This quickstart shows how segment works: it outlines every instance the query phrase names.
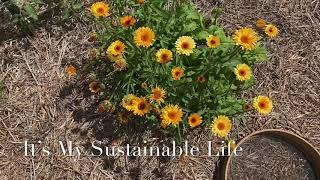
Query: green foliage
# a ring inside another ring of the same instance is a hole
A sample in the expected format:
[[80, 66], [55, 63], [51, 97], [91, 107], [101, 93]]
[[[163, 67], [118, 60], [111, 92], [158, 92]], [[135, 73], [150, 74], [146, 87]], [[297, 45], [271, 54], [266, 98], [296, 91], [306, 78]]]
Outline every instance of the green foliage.
[[[118, 19], [124, 15], [129, 15], [124, 13], [124, 8], [130, 7], [134, 13], [130, 15], [134, 16], [138, 21], [134, 27], [124, 28], [120, 25], [114, 26], [109, 18], [96, 18], [96, 22], [101, 25], [102, 30], [99, 34], [99, 38], [102, 45], [99, 50], [105, 51], [110, 44], [116, 40], [120, 40], [125, 43], [126, 47], [124, 55], [129, 67], [124, 71], [116, 72], [113, 67], [112, 63], [105, 58], [92, 62], [87, 66], [88, 70], [96, 74], [96, 80], [103, 84], [113, 85], [112, 89], [104, 92], [105, 98], [119, 105], [123, 97], [130, 93], [139, 96], [149, 97], [152, 88], [157, 86], [163, 88], [167, 91], [165, 102], [160, 105], [153, 103], [152, 107], [162, 108], [169, 104], [177, 104], [182, 107], [184, 113], [183, 124], [187, 124], [187, 117], [192, 113], [196, 113], [201, 114], [208, 124], [211, 122], [212, 118], [218, 115], [225, 115], [231, 117], [235, 117], [244, 113], [242, 108], [245, 102], [237, 96], [238, 92], [251, 87], [254, 83], [253, 79], [244, 83], [237, 80], [233, 69], [239, 64], [245, 63], [251, 67], [257, 60], [261, 61], [267, 59], [266, 49], [259, 44], [255, 50], [251, 51], [244, 51], [234, 44], [232, 38], [226, 34], [223, 28], [216, 24], [216, 20], [221, 11], [220, 9], [213, 11], [211, 19], [205, 19], [196, 9], [193, 5], [182, 3], [181, 5], [167, 6], [166, 1], [160, 0], [148, 1], [142, 6], [132, 1], [114, 1], [111, 5], [112, 19]], [[152, 47], [148, 48], [140, 48], [136, 46], [133, 40], [133, 34], [136, 29], [144, 26], [149, 27], [155, 31], [156, 39]], [[175, 42], [180, 36], [190, 36], [196, 40], [197, 46], [192, 55], [188, 56], [180, 55], [176, 53]], [[155, 52], [161, 48], [165, 48], [171, 50], [174, 55], [174, 60], [163, 65], [156, 62]], [[171, 73], [172, 68], [178, 66], [183, 67], [185, 71], [185, 75], [180, 81], [172, 80]], [[221, 45], [216, 48], [208, 48], [206, 44], [206, 38], [210, 35], [218, 36], [221, 40]], [[150, 113], [141, 121], [156, 123], [157, 115]], [[201, 74], [206, 79], [205, 83], [200, 83], [196, 80]], [[141, 88], [141, 83], [147, 83], [148, 88]]]

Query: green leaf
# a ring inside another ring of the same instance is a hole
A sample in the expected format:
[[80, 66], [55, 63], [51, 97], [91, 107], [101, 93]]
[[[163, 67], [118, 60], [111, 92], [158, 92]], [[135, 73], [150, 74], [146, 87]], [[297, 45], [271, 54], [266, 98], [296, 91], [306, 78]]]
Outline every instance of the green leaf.
[[203, 40], [207, 38], [210, 34], [206, 31], [202, 31], [200, 32], [196, 35], [197, 40], [198, 39], [199, 40]]
[[24, 7], [24, 9], [28, 16], [35, 20], [38, 20], [38, 16], [34, 7], [30, 4], [26, 4]]
[[185, 26], [184, 27], [184, 32], [191, 32], [195, 30], [198, 26], [197, 23], [193, 22]]

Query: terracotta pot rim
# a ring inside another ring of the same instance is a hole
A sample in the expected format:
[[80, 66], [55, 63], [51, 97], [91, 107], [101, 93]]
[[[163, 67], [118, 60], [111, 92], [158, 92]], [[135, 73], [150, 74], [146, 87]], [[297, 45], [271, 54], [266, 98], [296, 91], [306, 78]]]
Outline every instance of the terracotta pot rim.
[[[258, 135], [267, 135], [279, 138], [287, 142], [295, 147], [299, 150], [301, 151], [312, 167], [315, 174], [316, 178], [320, 178], [320, 172], [315, 171], [319, 168], [320, 170], [320, 154], [314, 146], [303, 138], [289, 131], [284, 130], [280, 129], [263, 129], [265, 130], [260, 130], [252, 133], [240, 140], [237, 144], [237, 146], [239, 146], [252, 137]], [[233, 156], [229, 156], [225, 162], [222, 168], [222, 174], [221, 179], [224, 180], [228, 180], [228, 172], [231, 161]]]

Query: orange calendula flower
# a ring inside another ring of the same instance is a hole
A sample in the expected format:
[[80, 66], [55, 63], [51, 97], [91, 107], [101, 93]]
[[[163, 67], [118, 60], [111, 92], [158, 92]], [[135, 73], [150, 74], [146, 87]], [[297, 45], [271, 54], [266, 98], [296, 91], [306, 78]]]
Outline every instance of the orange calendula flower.
[[239, 81], [243, 81], [251, 79], [253, 75], [252, 74], [251, 68], [248, 65], [244, 64], [238, 64], [234, 70], [234, 72], [236, 76], [236, 77]]
[[274, 37], [278, 36], [279, 32], [278, 28], [275, 26], [271, 24], [270, 24], [266, 26], [265, 29], [265, 33], [271, 38], [276, 38]]
[[272, 110], [273, 106], [272, 101], [271, 99], [265, 96], [259, 96], [255, 98], [254, 98], [253, 102], [253, 106], [260, 114], [265, 115], [269, 114]]
[[266, 20], [262, 19], [258, 19], [256, 22], [256, 27], [259, 29], [263, 29], [266, 25]]
[[251, 28], [242, 28], [238, 30], [237, 30], [233, 36], [233, 39], [236, 45], [238, 45], [244, 50], [252, 50], [256, 48], [256, 45], [258, 41], [258, 36], [256, 32]]
[[153, 89], [152, 88], [152, 92], [150, 98], [152, 101], [155, 101], [159, 104], [164, 101], [165, 95], [166, 93], [164, 89], [157, 87]]
[[129, 15], [127, 16], [123, 16], [120, 21], [123, 27], [124, 26], [125, 27], [134, 26], [136, 22], [136, 19], [133, 17]]
[[74, 66], [71, 65], [67, 66], [66, 71], [66, 72], [69, 78], [71, 78], [76, 75], [76, 68]]
[[104, 2], [100, 1], [102, 2], [97, 2], [92, 4], [91, 9], [92, 14], [96, 17], [108, 17], [110, 15], [109, 10], [110, 9], [108, 4]]
[[189, 56], [189, 55], [193, 53], [193, 50], [196, 46], [196, 44], [192, 37], [188, 36], [183, 36], [179, 38], [178, 39], [175, 44], [177, 51], [178, 54], [181, 54]]
[[193, 128], [199, 126], [202, 122], [202, 118], [199, 114], [195, 113], [193, 114], [191, 114], [188, 118], [188, 122], [190, 126], [191, 127]]
[[129, 111], [133, 111], [134, 109], [135, 100], [136, 102], [139, 98], [138, 97], [132, 94], [127, 94], [129, 95], [124, 96], [122, 100], [122, 105], [125, 109]]
[[143, 47], [147, 48], [151, 46], [154, 43], [155, 39], [155, 34], [153, 30], [151, 28], [147, 27], [139, 27], [134, 33], [134, 40], [135, 44], [139, 47]]
[[125, 50], [126, 47], [124, 43], [119, 40], [116, 41], [112, 43], [111, 44], [107, 49], [107, 54], [110, 54], [114, 56], [118, 56], [123, 54]]
[[172, 76], [173, 79], [176, 80], [180, 80], [182, 76], [183, 78], [184, 74], [184, 69], [183, 69], [180, 67], [176, 67], [174, 68], [173, 68], [171, 72]]
[[162, 109], [161, 117], [162, 121], [162, 126], [168, 126], [170, 124], [174, 124], [172, 125], [177, 126], [182, 120], [183, 113], [181, 108], [177, 105], [168, 105]]
[[142, 97], [140, 98], [138, 98], [135, 102], [134, 100], [134, 105], [133, 114], [137, 115], [142, 116], [146, 115], [151, 109], [151, 104], [145, 99], [147, 98]]
[[138, 0], [136, 1], [140, 4], [144, 4], [145, 2], [145, 0]]
[[156, 54], [157, 60], [159, 63], [163, 64], [168, 62], [172, 60], [173, 54], [170, 50], [166, 49], [161, 49], [159, 50], [158, 50]]
[[210, 35], [206, 40], [207, 40], [207, 46], [211, 48], [215, 48], [219, 46], [221, 44], [220, 40], [221, 39], [217, 36]]
[[231, 130], [232, 126], [231, 120], [226, 116], [221, 116], [223, 115], [216, 117], [212, 122], [211, 126], [211, 130], [213, 134], [219, 137], [225, 138], [226, 137], [227, 137]]

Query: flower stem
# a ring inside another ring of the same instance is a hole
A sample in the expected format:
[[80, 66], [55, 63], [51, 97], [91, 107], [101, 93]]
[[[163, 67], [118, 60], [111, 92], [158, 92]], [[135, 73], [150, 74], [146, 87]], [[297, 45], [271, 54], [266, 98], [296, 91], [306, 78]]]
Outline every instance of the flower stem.
[[178, 123], [178, 129], [177, 127], [178, 133], [178, 139], [179, 137], [178, 142], [179, 146], [182, 142], [182, 139], [180, 130], [180, 126]]

